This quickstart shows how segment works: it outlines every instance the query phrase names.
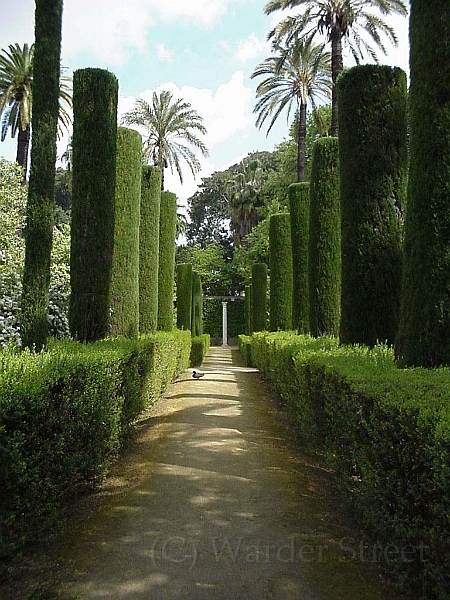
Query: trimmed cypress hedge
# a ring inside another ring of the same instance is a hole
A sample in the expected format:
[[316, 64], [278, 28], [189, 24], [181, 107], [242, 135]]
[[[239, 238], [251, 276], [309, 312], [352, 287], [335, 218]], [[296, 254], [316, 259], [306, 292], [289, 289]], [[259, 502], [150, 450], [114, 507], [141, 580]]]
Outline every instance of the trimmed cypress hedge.
[[181, 330], [191, 330], [192, 313], [193, 305], [193, 279], [192, 264], [186, 263], [180, 263], [176, 265], [177, 273], [177, 328]]
[[405, 230], [405, 259], [402, 285], [401, 310], [401, 319], [396, 347], [396, 356], [400, 366], [418, 366], [431, 367], [450, 364], [450, 131], [450, 3], [437, 0], [415, 0], [411, 3], [410, 20], [410, 62], [411, 72], [410, 95], [410, 159], [409, 182]]
[[33, 97], [31, 165], [27, 209], [27, 223], [25, 233], [25, 260], [23, 278], [21, 313], [21, 334], [23, 345], [30, 347], [35, 346], [38, 351], [44, 346], [49, 331], [48, 308], [54, 209], [54, 190], [57, 126], [59, 110], [59, 88], [62, 10], [63, 0], [36, 0], [35, 15], [35, 46], [33, 64], [34, 77], [33, 84]]
[[299, 333], [309, 333], [309, 295], [308, 272], [309, 240], [309, 217], [310, 195], [310, 186], [307, 182], [291, 184], [288, 188], [291, 223], [291, 234], [293, 265], [293, 329], [297, 329]]
[[405, 207], [407, 179], [407, 86], [405, 73], [400, 69], [386, 66], [362, 65], [343, 72], [338, 81], [339, 107], [339, 137], [341, 181], [342, 239], [342, 309], [340, 339], [343, 344], [361, 343], [371, 346], [380, 341], [394, 342], [398, 326], [402, 259], [403, 214]]
[[158, 282], [158, 329], [164, 331], [172, 331], [174, 322], [174, 279], [175, 257], [176, 222], [177, 214], [177, 198], [174, 193], [166, 191], [161, 192], [160, 216], [159, 239], [159, 259]]
[[269, 255], [270, 277], [270, 328], [272, 331], [292, 329], [292, 307], [293, 285], [292, 262], [292, 253], [290, 225], [290, 217], [289, 213], [280, 213], [271, 215], [269, 227]]
[[252, 331], [252, 285], [250, 284], [245, 286], [245, 335], [251, 335]]
[[161, 171], [160, 167], [144, 165], [142, 169], [141, 198], [139, 239], [139, 331], [143, 334], [156, 332], [158, 316], [158, 284], [159, 250], [159, 232], [161, 185]]
[[227, 311], [228, 323], [227, 332], [230, 339], [244, 333], [245, 329], [245, 300], [236, 297], [233, 301], [229, 301], [229, 298], [223, 298], [204, 298], [202, 302], [203, 324], [203, 328], [204, 332], [210, 334], [213, 344], [222, 343], [222, 318], [223, 310], [222, 301], [228, 301]]
[[88, 68], [75, 71], [73, 79], [73, 178], [70, 269], [71, 291], [69, 314], [69, 325], [72, 336], [79, 341], [93, 341], [103, 338], [108, 333], [110, 314], [110, 289], [113, 263], [117, 122], [118, 80], [112, 73], [105, 70]]
[[130, 338], [137, 337], [139, 328], [139, 231], [141, 192], [142, 152], [142, 139], [140, 134], [134, 130], [119, 126], [117, 134], [116, 180], [115, 197], [115, 224], [113, 262], [111, 284], [111, 306], [110, 335], [115, 336], [121, 336]]
[[341, 254], [341, 234], [339, 180], [339, 159], [338, 138], [319, 138], [314, 144], [310, 188], [309, 254], [308, 268], [309, 272], [309, 313], [310, 331], [313, 336], [330, 335], [338, 335], [340, 320]]
[[190, 366], [191, 367], [199, 367], [203, 362], [205, 356], [210, 346], [210, 338], [209, 334], [202, 334], [199, 336], [191, 338]]
[[191, 332], [194, 337], [202, 336], [203, 332], [202, 300], [202, 286], [200, 274], [194, 273], [192, 280], [192, 317]]
[[252, 267], [252, 332], [262, 331], [267, 330], [267, 265], [264, 263], [254, 263]]

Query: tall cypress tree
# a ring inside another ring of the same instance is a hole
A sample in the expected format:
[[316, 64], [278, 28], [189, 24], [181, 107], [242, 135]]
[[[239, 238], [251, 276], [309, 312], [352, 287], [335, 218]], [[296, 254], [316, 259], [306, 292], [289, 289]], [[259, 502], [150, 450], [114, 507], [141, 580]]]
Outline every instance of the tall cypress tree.
[[450, 2], [437, 0], [415, 0], [411, 4], [410, 21], [410, 166], [405, 231], [405, 252], [401, 302], [401, 315], [398, 339], [396, 343], [396, 354], [399, 365], [433, 367], [440, 365], [450, 366], [450, 112]]
[[54, 190], [57, 126], [59, 110], [61, 31], [63, 0], [35, 0], [35, 44], [33, 64], [33, 109], [32, 122], [33, 138], [27, 209], [27, 225], [25, 233], [25, 261], [23, 279], [21, 326], [22, 341], [24, 345], [39, 350], [44, 346], [48, 333], [48, 298], [54, 213]]
[[139, 326], [139, 232], [141, 189], [142, 153], [142, 138], [138, 132], [119, 126], [117, 133], [116, 183], [115, 194], [115, 225], [113, 262], [111, 286], [111, 309], [110, 332], [113, 336], [137, 337]]
[[192, 327], [191, 331], [193, 336], [198, 336], [202, 335], [203, 331], [202, 303], [202, 287], [201, 278], [198, 273], [193, 273], [192, 284]]
[[314, 144], [310, 187], [309, 256], [309, 293], [310, 327], [311, 335], [339, 335], [340, 311], [341, 273], [341, 234], [339, 180], [339, 161], [338, 138], [319, 138]]
[[159, 167], [144, 165], [142, 169], [141, 198], [139, 239], [139, 333], [144, 334], [153, 333], [157, 331], [158, 309], [158, 281], [159, 259], [159, 232], [161, 185], [161, 171]]
[[177, 328], [183, 330], [191, 330], [192, 313], [193, 305], [193, 279], [192, 264], [186, 263], [181, 263], [177, 265]]
[[75, 71], [73, 81], [73, 109], [74, 115], [73, 138], [73, 179], [70, 274], [72, 291], [70, 300], [69, 321], [72, 337], [84, 341], [93, 341], [103, 338], [108, 332], [110, 317], [110, 291], [113, 261], [117, 128], [118, 83], [114, 74], [105, 70], [89, 68]]
[[293, 264], [293, 327], [300, 333], [309, 333], [309, 298], [308, 275], [309, 231], [309, 219], [310, 187], [308, 182], [292, 184], [289, 188], [289, 201], [291, 221], [291, 233]]
[[177, 207], [177, 198], [175, 194], [164, 190], [161, 194], [160, 217], [159, 240], [159, 260], [158, 283], [158, 329], [164, 331], [171, 331], [173, 327], [174, 314], [173, 305], [175, 250]]
[[289, 213], [279, 213], [271, 216], [269, 226], [269, 255], [270, 277], [270, 328], [272, 331], [292, 329], [292, 306], [293, 286], [292, 263], [292, 253], [290, 223], [290, 217]]
[[339, 114], [339, 136], [341, 180], [342, 240], [342, 312], [340, 338], [342, 343], [359, 343], [372, 346], [379, 341], [394, 342], [398, 327], [402, 258], [403, 214], [405, 206], [407, 179], [407, 93], [406, 76], [402, 69], [375, 65], [361, 65], [348, 70], [342, 74], [338, 82]]
[[251, 321], [252, 325], [252, 332], [255, 332], [267, 330], [267, 265], [264, 263], [256, 263], [252, 265], [252, 317]]

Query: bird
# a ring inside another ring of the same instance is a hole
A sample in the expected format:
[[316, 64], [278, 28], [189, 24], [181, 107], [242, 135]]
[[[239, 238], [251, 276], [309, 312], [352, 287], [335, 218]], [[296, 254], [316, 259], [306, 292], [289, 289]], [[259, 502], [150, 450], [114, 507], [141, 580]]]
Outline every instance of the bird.
[[200, 373], [194, 370], [192, 376], [195, 379], [199, 379], [203, 377], [204, 375], [204, 373]]

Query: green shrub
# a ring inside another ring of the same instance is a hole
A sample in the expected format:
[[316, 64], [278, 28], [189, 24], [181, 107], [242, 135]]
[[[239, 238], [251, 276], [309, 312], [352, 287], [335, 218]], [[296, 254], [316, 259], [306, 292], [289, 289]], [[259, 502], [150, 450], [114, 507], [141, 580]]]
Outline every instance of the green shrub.
[[210, 346], [210, 338], [209, 334], [203, 334], [199, 336], [192, 337], [191, 342], [190, 365], [192, 367], [199, 367], [203, 362], [205, 356]]
[[175, 257], [176, 222], [177, 214], [177, 200], [176, 195], [170, 192], [165, 191], [161, 193], [160, 215], [159, 238], [159, 258], [158, 281], [158, 329], [164, 331], [172, 331], [174, 322], [174, 279]]
[[422, 369], [399, 370], [395, 368], [393, 351], [385, 346], [338, 346], [338, 339], [327, 337], [316, 339], [289, 333], [271, 334], [253, 334], [252, 341], [252, 360], [269, 380], [278, 394], [282, 397], [304, 443], [324, 453], [345, 498], [365, 532], [383, 549], [396, 548], [409, 553], [406, 560], [386, 561], [407, 593], [440, 600], [448, 599], [448, 575], [450, 567], [450, 441], [450, 373], [448, 369], [429, 371]]
[[116, 169], [114, 247], [111, 286], [111, 307], [110, 332], [111, 336], [137, 337], [139, 326], [139, 233], [142, 167], [142, 138], [138, 132], [119, 126], [117, 134], [117, 150]]
[[251, 331], [262, 331], [267, 330], [267, 265], [264, 263], [256, 263], [252, 265], [252, 308]]
[[405, 207], [407, 176], [407, 87], [406, 76], [402, 69], [376, 65], [361, 65], [343, 72], [338, 81], [339, 107], [339, 139], [341, 182], [342, 235], [342, 311], [340, 339], [342, 343], [359, 343], [374, 345], [377, 341], [393, 343], [397, 332], [399, 313], [402, 257], [403, 217]]
[[143, 165], [142, 170], [141, 198], [139, 244], [139, 333], [144, 334], [155, 333], [157, 329], [158, 311], [158, 279], [159, 257], [159, 232], [161, 185], [161, 169], [158, 167]]
[[401, 320], [396, 348], [397, 359], [401, 366], [425, 366], [450, 365], [450, 222], [449, 197], [450, 163], [450, 6], [448, 2], [417, 0], [411, 3], [410, 22], [410, 56], [411, 80], [409, 96], [410, 118], [410, 154], [409, 181], [405, 227], [404, 264], [401, 299]]
[[177, 265], [177, 328], [183, 330], [191, 330], [191, 317], [193, 301], [193, 280], [192, 265], [187, 263], [181, 263]]
[[72, 237], [70, 270], [71, 288], [69, 315], [70, 329], [73, 337], [81, 341], [94, 341], [105, 337], [108, 331], [110, 312], [110, 290], [114, 243], [114, 219], [117, 129], [118, 81], [112, 73], [105, 70], [89, 68], [75, 71], [73, 81], [73, 187], [71, 233]]
[[292, 251], [289, 213], [280, 213], [271, 215], [270, 220], [269, 245], [270, 289], [270, 328], [272, 331], [281, 330], [288, 330], [292, 329], [292, 302], [293, 286], [292, 263]]
[[21, 353], [5, 350], [0, 355], [0, 489], [0, 557], [4, 558], [45, 537], [48, 529], [59, 522], [70, 499], [80, 491], [93, 486], [102, 477], [121, 446], [123, 438], [140, 412], [156, 401], [176, 375], [189, 365], [190, 347], [190, 332], [175, 331], [170, 333], [160, 333], [135, 340], [104, 340], [91, 344], [72, 342], [52, 342], [47, 351], [39, 354]]
[[314, 145], [310, 189], [309, 252], [308, 270], [309, 274], [309, 322], [311, 335], [339, 335], [341, 290], [341, 230], [339, 180], [339, 157], [338, 140], [334, 137], [318, 139]]
[[244, 361], [245, 366], [250, 367], [252, 366], [252, 359], [251, 354], [252, 340], [251, 336], [245, 335], [238, 335], [238, 347], [241, 355]]
[[289, 185], [289, 200], [291, 224], [291, 234], [293, 265], [293, 329], [297, 329], [299, 333], [309, 333], [309, 295], [308, 272], [309, 238], [310, 184], [304, 182], [302, 183], [297, 183]]
[[245, 335], [251, 335], [252, 331], [252, 297], [251, 299], [252, 291], [252, 285], [250, 284], [245, 286]]
[[231, 301], [227, 298], [204, 298], [202, 303], [203, 321], [203, 326], [204, 332], [209, 334], [213, 342], [222, 341], [222, 316], [223, 312], [222, 302], [227, 300], [227, 315], [228, 319], [227, 326], [229, 338], [234, 338], [245, 331], [245, 299], [237, 298]]

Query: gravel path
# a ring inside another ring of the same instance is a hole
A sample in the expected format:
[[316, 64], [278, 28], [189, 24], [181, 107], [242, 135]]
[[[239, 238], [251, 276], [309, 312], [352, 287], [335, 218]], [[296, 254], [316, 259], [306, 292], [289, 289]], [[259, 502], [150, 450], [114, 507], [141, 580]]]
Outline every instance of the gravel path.
[[267, 600], [397, 600], [394, 590], [381, 579], [370, 545], [364, 545], [345, 524], [333, 495], [330, 474], [300, 454], [290, 441], [275, 404], [257, 373], [243, 366], [236, 349], [212, 347], [201, 369], [206, 375], [199, 381], [192, 380], [190, 371], [185, 372], [148, 416], [140, 422], [136, 442], [114, 468], [114, 472], [59, 548], [57, 570], [65, 593], [83, 600], [188, 600]]

